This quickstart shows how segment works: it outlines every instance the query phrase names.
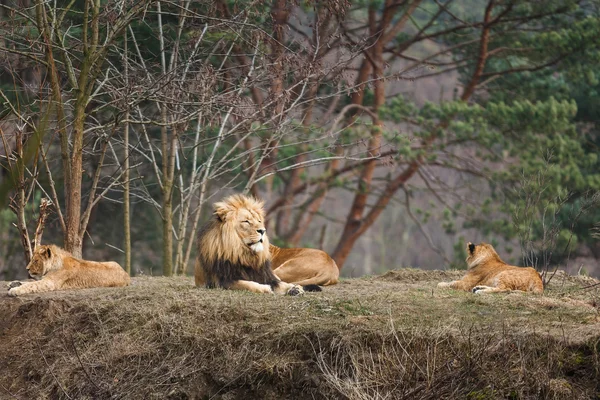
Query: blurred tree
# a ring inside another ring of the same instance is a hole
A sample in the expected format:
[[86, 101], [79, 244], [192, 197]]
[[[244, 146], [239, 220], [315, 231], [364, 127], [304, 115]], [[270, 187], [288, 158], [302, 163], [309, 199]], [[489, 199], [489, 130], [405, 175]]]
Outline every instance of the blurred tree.
[[[571, 0], [536, 3], [525, 1], [491, 1], [483, 3], [406, 1], [372, 1], [357, 3], [342, 24], [343, 33], [341, 43], [349, 45], [367, 42], [354, 83], [350, 104], [353, 108], [343, 135], [361, 134], [361, 125], [354, 129], [356, 119], [367, 106], [370, 113], [369, 139], [365, 144], [368, 160], [339, 166], [337, 160], [330, 163], [324, 176], [301, 183], [288, 178], [284, 195], [271, 206], [270, 211], [285, 209], [291, 214], [292, 195], [304, 194], [311, 187], [314, 194], [297, 207], [295, 221], [301, 221], [301, 214], [308, 214], [305, 223], [316, 213], [327, 190], [339, 184], [336, 178], [348, 174], [356, 174], [358, 181], [353, 190], [354, 200], [333, 256], [341, 268], [356, 241], [374, 222], [399, 189], [409, 190], [410, 182], [421, 181], [436, 199], [454, 197], [454, 202], [470, 204], [464, 193], [445, 186], [435, 175], [442, 169], [452, 169], [464, 175], [488, 179], [496, 187], [515, 179], [523, 169], [543, 168], [545, 151], [550, 148], [557, 156], [558, 173], [569, 177], [571, 184], [586, 188], [585, 171], [591, 171], [597, 159], [583, 149], [583, 138], [572, 123], [577, 111], [576, 103], [569, 97], [558, 99], [548, 96], [539, 98], [513, 97], [511, 88], [501, 83], [514, 75], [554, 70], [560, 65], [571, 63], [583, 54], [592, 55], [598, 50], [599, 19], [593, 2]], [[416, 80], [453, 72], [458, 70], [462, 87], [454, 101], [418, 106], [402, 95], [388, 96], [389, 82], [399, 78]], [[388, 175], [382, 183], [374, 185], [374, 167], [392, 161], [399, 171]], [[387, 129], [384, 121], [395, 122], [405, 133]], [[435, 42], [434, 51], [423, 51], [421, 44]], [[348, 149], [338, 145], [336, 154], [349, 154]], [[479, 206], [473, 203], [467, 210], [469, 215]], [[593, 57], [584, 61], [593, 69]], [[592, 171], [589, 178], [593, 181], [597, 179]], [[343, 136], [338, 143], [344, 144]]]
[[[597, 3], [587, 0], [551, 0], [539, 3], [522, 0], [428, 0], [300, 1], [264, 0], [253, 2], [225, 0], [188, 2], [144, 1], [133, 4], [109, 1], [60, 4], [0, 2], [0, 56], [3, 60], [0, 75], [3, 122], [26, 124], [30, 132], [46, 133], [30, 162], [46, 174], [37, 187], [48, 192], [54, 202], [67, 249], [79, 255], [93, 211], [102, 198], [113, 202], [100, 204], [101, 214], [112, 212], [132, 198], [131, 219], [161, 229], [133, 226], [149, 252], [161, 248], [163, 275], [186, 271], [203, 204], [230, 190], [243, 190], [268, 199], [271, 236], [291, 245], [301, 244], [329, 194], [345, 192], [351, 202], [343, 211], [344, 219], [332, 253], [341, 268], [358, 240], [393, 202], [404, 206], [404, 220], [414, 224], [436, 251], [443, 253], [421, 225], [434, 214], [414, 202], [415, 193], [424, 193], [441, 209], [440, 228], [449, 234], [457, 231], [456, 219], [467, 219], [472, 227], [502, 232], [508, 239], [517, 233], [505, 213], [513, 213], [520, 203], [507, 197], [523, 175], [548, 170], [549, 194], [572, 193], [573, 206], [586, 191], [598, 187], [597, 130], [591, 105], [597, 101], [598, 36], [600, 32]], [[420, 102], [401, 92], [403, 83], [447, 76], [457, 84], [452, 96], [440, 94], [440, 102]], [[94, 218], [107, 235], [115, 233], [111, 225], [101, 218]], [[39, 177], [35, 169], [22, 168], [24, 178]], [[586, 226], [573, 227], [584, 242]], [[40, 129], [44, 115], [51, 115], [46, 129]], [[62, 166], [49, 159], [59, 153]], [[491, 198], [483, 186], [491, 182]], [[450, 173], [457, 178], [450, 183], [446, 179]]]
[[[600, 187], [600, 114], [597, 106], [600, 102], [600, 75], [596, 66], [600, 61], [600, 52], [596, 35], [599, 28], [599, 6], [593, 2], [578, 2], [577, 6], [572, 5], [569, 13], [557, 15], [552, 20], [553, 24], [570, 25], [568, 29], [551, 29], [553, 25], [537, 30], [542, 33], [534, 39], [525, 34], [516, 35], [516, 40], [533, 48], [530, 57], [540, 58], [552, 47], [564, 55], [557, 58], [557, 62], [546, 68], [524, 68], [521, 57], [514, 57], [505, 61], [505, 68], [511, 68], [517, 72], [500, 77], [488, 83], [488, 99], [482, 99], [483, 103], [506, 104], [511, 105], [526, 102], [538, 102], [553, 98], [562, 103], [568, 101], [576, 107], [576, 113], [559, 129], [550, 126], [546, 135], [530, 143], [526, 135], [517, 141], [531, 150], [518, 156], [523, 160], [508, 171], [495, 177], [497, 189], [493, 194], [492, 200], [504, 214], [516, 215], [523, 219], [532, 219], [523, 226], [499, 224], [495, 221], [474, 221], [476, 226], [486, 229], [491, 225], [497, 227], [507, 237], [512, 237], [524, 229], [528, 231], [528, 242], [541, 243], [553, 225], [543, 218], [544, 210], [550, 208], [556, 230], [560, 227], [561, 243], [556, 243], [551, 259], [553, 263], [561, 261], [570, 255], [575, 243], [583, 244], [591, 249], [596, 258], [600, 258], [600, 243], [592, 236], [594, 223], [600, 220], [600, 206], [589, 207]], [[538, 198], [536, 212], [531, 216], [520, 215], [533, 197]], [[548, 110], [550, 117], [557, 114], [559, 107]], [[518, 190], [501, 190], [513, 187]], [[571, 246], [565, 245], [565, 241], [569, 241]]]

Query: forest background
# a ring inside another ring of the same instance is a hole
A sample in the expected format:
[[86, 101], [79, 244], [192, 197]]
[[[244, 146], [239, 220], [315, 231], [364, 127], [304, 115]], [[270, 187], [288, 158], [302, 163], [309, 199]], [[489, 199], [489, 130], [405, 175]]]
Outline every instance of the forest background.
[[600, 1], [550, 0], [260, 1], [0, 0], [0, 280], [25, 277], [25, 265], [36, 243], [55, 243], [84, 258], [117, 261], [133, 274], [172, 275], [191, 271], [197, 228], [211, 216], [211, 204], [232, 192], [244, 192], [265, 199], [271, 240], [280, 246], [322, 247], [334, 257], [344, 276], [359, 276], [409, 266], [427, 269], [464, 268], [466, 242], [491, 241], [505, 260], [547, 271], [559, 267], [569, 272], [600, 276], [600, 40]]

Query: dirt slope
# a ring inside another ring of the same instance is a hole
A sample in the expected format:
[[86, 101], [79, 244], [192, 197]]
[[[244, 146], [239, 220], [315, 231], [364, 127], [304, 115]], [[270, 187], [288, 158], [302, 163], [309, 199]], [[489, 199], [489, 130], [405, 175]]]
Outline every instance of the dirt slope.
[[341, 281], [339, 285], [296, 298], [194, 288], [192, 278], [135, 277], [131, 287], [123, 289], [94, 289], [48, 293], [17, 298], [0, 295], [0, 398], [35, 399], [251, 399], [347, 398], [352, 399], [431, 399], [454, 398], [483, 399], [587, 399], [600, 397], [600, 288], [592, 278], [556, 276], [544, 296], [520, 294], [481, 295], [436, 289], [437, 282], [461, 277], [461, 271], [426, 271], [404, 269], [374, 277]]

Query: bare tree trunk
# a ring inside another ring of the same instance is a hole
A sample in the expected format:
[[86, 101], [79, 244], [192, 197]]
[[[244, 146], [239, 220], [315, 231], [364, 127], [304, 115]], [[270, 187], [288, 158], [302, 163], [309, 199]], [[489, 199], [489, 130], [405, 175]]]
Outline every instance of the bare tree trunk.
[[11, 202], [10, 207], [17, 216], [17, 222], [16, 224], [24, 253], [26, 262], [29, 263], [32, 257], [32, 252], [31, 243], [28, 232], [25, 211], [27, 203], [25, 181], [25, 167], [23, 158], [24, 154], [23, 149], [23, 131], [17, 128], [16, 133], [15, 147], [16, 159], [15, 165], [11, 169], [13, 184], [16, 189], [16, 194]]
[[[55, 62], [52, 43], [50, 37], [50, 29], [48, 25], [44, 2], [40, 0], [36, 0], [36, 21], [44, 41], [47, 67], [50, 80], [51, 97], [56, 110], [57, 123], [60, 141], [64, 188], [65, 194], [65, 210], [70, 210], [70, 202], [71, 164], [69, 154], [69, 148], [67, 128], [58, 70]], [[61, 224], [63, 228], [63, 234], [66, 242], [67, 225], [64, 216], [61, 220]], [[55, 204], [56, 208], [60, 205]]]
[[[163, 179], [162, 188], [163, 253], [163, 276], [172, 276], [173, 272], [173, 192], [175, 173], [175, 160], [177, 149], [177, 131], [175, 126], [168, 127], [169, 121], [169, 114], [167, 108], [167, 103], [160, 104], [161, 120], [162, 172]], [[157, 1], [157, 8], [159, 29], [160, 49], [161, 65], [163, 76], [167, 76], [171, 72], [175, 62], [176, 52], [173, 52], [169, 67], [167, 67], [166, 58], [165, 36], [163, 28], [161, 2]], [[169, 127], [171, 131], [169, 139]]]
[[172, 204], [172, 197], [165, 193], [163, 199], [162, 211], [163, 213], [163, 276], [172, 276], [173, 272], [173, 261], [172, 257], [173, 253], [173, 240], [172, 229], [173, 225]]
[[[163, 125], [162, 129], [163, 151], [163, 183], [162, 194], [163, 198], [162, 207], [163, 235], [163, 276], [172, 276], [173, 272], [173, 236], [172, 232], [173, 226], [172, 194], [173, 182], [172, 171], [170, 165], [172, 159], [174, 162], [174, 148], [169, 149], [166, 123], [167, 119], [167, 114], [166, 107], [163, 103], [161, 110]], [[171, 131], [172, 139], [171, 146], [176, 146], [175, 132]]]
[[81, 213], [81, 199], [83, 149], [84, 111], [85, 105], [80, 101], [76, 103], [73, 139], [73, 146], [72, 155], [70, 160], [71, 168], [71, 173], [69, 177], [69, 184], [64, 186], [71, 188], [69, 192], [65, 192], [65, 198], [68, 198], [68, 207], [66, 210], [66, 230], [64, 234], [64, 248], [71, 253], [77, 258], [82, 258], [82, 253], [83, 237], [80, 233]]
[[[126, 95], [125, 100], [126, 104], [124, 134], [124, 163], [123, 161], [124, 174], [123, 178], [124, 184], [123, 202], [124, 226], [124, 242], [123, 244], [125, 256], [124, 267], [126, 272], [131, 275], [131, 251], [130, 200], [130, 196], [129, 143], [129, 99]], [[125, 84], [127, 88], [129, 87], [128, 64], [128, 52], [127, 41], [128, 39], [127, 30], [124, 31], [124, 56], [125, 60], [124, 65], [124, 74]]]
[[[360, 227], [363, 222], [363, 215], [367, 204], [367, 200], [371, 189], [371, 184], [377, 163], [377, 160], [374, 158], [365, 165], [361, 174], [356, 194], [340, 239], [334, 253], [334, 259], [340, 268], [352, 247], [356, 239], [352, 240], [354, 234]], [[375, 87], [375, 96], [374, 113], [377, 114], [378, 110], [385, 102], [385, 83], [383, 79], [383, 42], [378, 40], [372, 49], [372, 58], [374, 63], [373, 76]], [[377, 116], [373, 121], [373, 126], [371, 130], [371, 137], [368, 147], [368, 157], [376, 157], [380, 152], [383, 125]], [[342, 263], [337, 263], [339, 259]]]
[[[285, 26], [289, 17], [291, 5], [285, 0], [273, 0], [271, 15], [273, 22], [273, 36], [271, 40], [271, 61], [273, 64], [273, 77], [271, 87], [271, 95], [274, 102], [273, 115], [278, 117], [274, 122], [273, 130], [278, 130], [283, 118], [283, 112], [285, 104], [285, 96], [283, 95], [285, 70], [284, 55]], [[270, 171], [275, 162], [278, 152], [277, 139], [268, 139], [268, 141], [265, 152], [266, 156], [261, 164], [260, 168], [265, 172]], [[266, 187], [267, 197], [271, 197], [274, 176], [271, 176], [266, 179]]]
[[[362, 223], [362, 218], [366, 205], [368, 196], [371, 188], [371, 184], [377, 161], [374, 159], [367, 162], [362, 171], [356, 194], [340, 239], [333, 254], [336, 261], [345, 261], [345, 257], [340, 257], [340, 253], [348, 253], [354, 245], [354, 240], [349, 240], [352, 235]], [[374, 29], [375, 9], [373, 5], [369, 10], [370, 32], [373, 38], [377, 37], [375, 42], [370, 51], [370, 60], [365, 59], [360, 71], [363, 75], [367, 70], [372, 70], [375, 87], [375, 101], [373, 113], [377, 114], [379, 107], [385, 103], [385, 83], [383, 79], [383, 51], [384, 47], [383, 34], [393, 14], [392, 10], [386, 7], [380, 23], [378, 29]], [[378, 117], [374, 115], [371, 133], [371, 138], [368, 145], [368, 157], [375, 157], [380, 151], [382, 125]], [[353, 96], [353, 102], [362, 102], [364, 95], [364, 87]], [[337, 265], [342, 268], [343, 262]], [[388, 0], [385, 5], [388, 6]]]
[[[163, 151], [168, 152], [163, 154], [163, 176], [164, 176], [162, 193], [163, 197], [162, 211], [163, 229], [163, 276], [172, 276], [173, 272], [173, 196], [175, 165], [175, 157], [177, 150], [177, 134], [176, 129], [172, 126], [171, 133], [170, 145], [165, 145], [167, 142], [166, 125], [163, 128], [164, 133], [163, 138], [165, 141], [163, 145]], [[163, 104], [164, 116], [163, 122], [167, 120], [166, 113], [166, 106]]]

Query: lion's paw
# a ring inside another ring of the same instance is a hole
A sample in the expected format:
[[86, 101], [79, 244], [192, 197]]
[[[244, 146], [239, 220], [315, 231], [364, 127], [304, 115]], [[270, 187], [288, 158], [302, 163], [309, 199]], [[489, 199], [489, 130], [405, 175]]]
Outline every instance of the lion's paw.
[[302, 295], [304, 294], [304, 290], [301, 286], [297, 285], [295, 285], [290, 288], [290, 290], [289, 288], [286, 294], [290, 296], [297, 296]]
[[486, 289], [488, 289], [488, 287], [486, 286], [476, 286], [470, 291], [475, 294], [481, 294], [486, 293]]
[[19, 287], [12, 287], [8, 292], [8, 296], [13, 297], [15, 297], [19, 295], [19, 290], [18, 292]]
[[7, 284], [8, 289], [10, 289], [21, 286], [23, 283], [19, 281], [13, 281]]

